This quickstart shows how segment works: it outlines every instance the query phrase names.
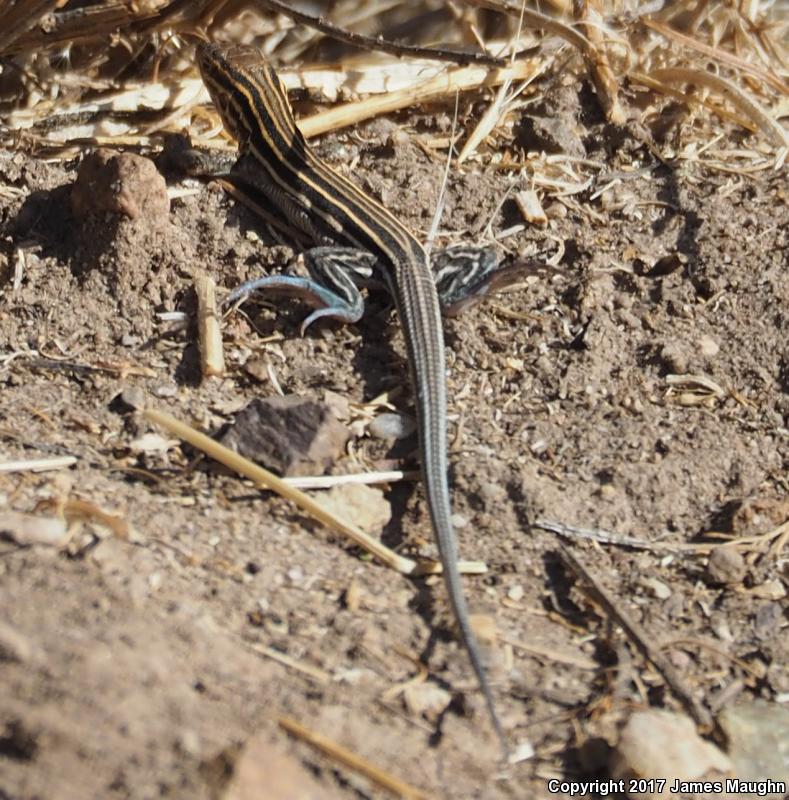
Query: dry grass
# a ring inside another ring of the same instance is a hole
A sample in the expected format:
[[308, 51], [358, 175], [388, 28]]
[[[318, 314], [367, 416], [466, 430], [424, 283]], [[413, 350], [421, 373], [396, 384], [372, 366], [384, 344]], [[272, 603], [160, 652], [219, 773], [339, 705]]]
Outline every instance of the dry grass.
[[[321, 100], [346, 102], [304, 121], [309, 136], [409, 105], [444, 103], [451, 109], [457, 92], [490, 103], [481, 125], [460, 116], [463, 159], [472, 158], [527, 176], [540, 195], [560, 195], [599, 172], [599, 164], [518, 151], [513, 141], [512, 122], [556, 82], [571, 77], [591, 83], [605, 118], [641, 137], [664, 161], [693, 160], [714, 168], [740, 165], [749, 171], [781, 167], [789, 147], [789, 134], [781, 118], [789, 114], [789, 55], [785, 43], [789, 22], [772, 2], [677, 2], [645, 4], [597, 0], [549, 4], [550, 14], [510, 0], [476, 0], [415, 3], [383, 0], [374, 3], [338, 2], [321, 22], [283, 11], [286, 3], [231, 0], [149, 0], [145, 2], [78, 4], [67, 1], [0, 0], [0, 65], [0, 145], [52, 159], [70, 158], [93, 146], [110, 146], [156, 152], [167, 134], [187, 131], [201, 146], [227, 146], [193, 65], [192, 46], [198, 37], [254, 44], [284, 68], [283, 77], [290, 88], [301, 87]], [[715, 151], [716, 138], [727, 125], [753, 132], [734, 157]], [[671, 132], [655, 143], [650, 132], [679, 103], [685, 112]], [[500, 66], [468, 62], [471, 54]], [[448, 141], [425, 144], [446, 149]]]

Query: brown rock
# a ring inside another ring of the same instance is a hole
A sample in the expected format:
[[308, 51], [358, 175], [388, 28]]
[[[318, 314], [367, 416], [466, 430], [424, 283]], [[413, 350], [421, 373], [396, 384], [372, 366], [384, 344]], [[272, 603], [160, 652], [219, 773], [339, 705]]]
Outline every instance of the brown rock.
[[338, 516], [355, 525], [368, 534], [380, 536], [381, 530], [391, 521], [391, 506], [386, 500], [382, 491], [374, 487], [358, 484], [344, 484], [335, 487], [319, 495], [317, 499], [321, 506]]
[[723, 545], [714, 548], [710, 554], [707, 566], [707, 577], [713, 584], [733, 584], [740, 583], [745, 575], [747, 567], [743, 556], [732, 546]]
[[255, 399], [237, 414], [233, 423], [219, 438], [224, 445], [280, 474], [292, 476], [323, 473], [342, 453], [349, 434], [347, 429], [336, 418], [329, 407], [322, 403], [296, 396]]
[[[206, 765], [204, 772], [209, 782], [214, 784], [213, 796], [222, 800], [281, 800], [285, 798], [299, 798], [303, 800], [333, 799], [337, 795], [327, 787], [322, 785], [296, 760], [264, 734], [260, 733], [250, 738], [244, 745], [237, 757], [222, 755], [215, 764]], [[226, 773], [232, 770], [229, 780], [225, 783]], [[224, 784], [219, 788], [216, 783]]]
[[145, 224], [158, 227], [169, 218], [169, 201], [165, 180], [150, 159], [131, 153], [117, 153], [107, 150], [98, 150], [85, 158], [80, 165], [71, 196], [72, 211], [78, 219], [94, 214], [110, 213], [121, 214], [132, 220], [144, 220]]
[[[692, 721], [688, 718], [660, 709], [633, 712], [622, 730], [611, 763], [611, 775], [616, 780], [644, 779], [644, 787], [634, 786], [627, 796], [641, 800], [662, 800], [679, 796], [670, 790], [674, 781], [691, 781], [718, 780], [731, 773], [732, 766], [727, 756], [716, 747], [699, 736]], [[718, 793], [708, 792], [704, 798], [721, 797]], [[666, 778], [663, 782], [651, 780], [657, 777]]]
[[690, 357], [687, 348], [682, 344], [676, 341], [665, 344], [660, 350], [659, 357], [666, 369], [675, 374], [683, 374], [689, 371]]

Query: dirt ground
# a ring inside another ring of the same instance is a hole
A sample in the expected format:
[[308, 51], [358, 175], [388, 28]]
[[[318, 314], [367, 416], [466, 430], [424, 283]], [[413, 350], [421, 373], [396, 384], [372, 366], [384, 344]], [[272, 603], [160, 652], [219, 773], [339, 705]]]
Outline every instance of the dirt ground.
[[[133, 527], [131, 541], [86, 522], [62, 549], [0, 543], [0, 590], [5, 654], [0, 664], [0, 797], [15, 800], [89, 798], [219, 798], [237, 748], [253, 739], [281, 760], [280, 774], [317, 782], [321, 797], [383, 797], [379, 789], [284, 733], [277, 721], [290, 716], [437, 798], [546, 798], [551, 777], [603, 776], [618, 725], [634, 707], [683, 708], [559, 557], [562, 541], [663, 650], [690, 690], [714, 712], [742, 697], [774, 698], [789, 692], [787, 556], [750, 550], [740, 571], [722, 586], [707, 567], [708, 550], [684, 547], [715, 531], [740, 538], [774, 529], [789, 517], [789, 205], [786, 170], [738, 170], [736, 157], [663, 163], [630, 134], [605, 127], [580, 94], [576, 141], [599, 169], [585, 192], [546, 200], [549, 225], [525, 225], [511, 196], [500, 204], [514, 180], [507, 170], [471, 165], [452, 171], [442, 229], [447, 241], [470, 242], [521, 225], [500, 243], [506, 259], [560, 257], [510, 290], [446, 323], [452, 488], [461, 554], [487, 563], [487, 574], [464, 579], [471, 610], [495, 622], [496, 639], [487, 649], [498, 708], [514, 748], [529, 742], [535, 753], [505, 771], [465, 654], [454, 636], [441, 581], [404, 579], [303, 518], [284, 502], [211, 465], [174, 440], [145, 449], [145, 434], [165, 436], [116, 400], [122, 390], [142, 389], [150, 404], [214, 433], [252, 398], [277, 394], [270, 373], [286, 393], [322, 399], [328, 390], [358, 404], [405, 383], [403, 338], [386, 298], [372, 295], [367, 316], [356, 326], [320, 322], [300, 337], [305, 308], [293, 299], [258, 299], [224, 321], [227, 377], [200, 381], [194, 328], [160, 314], [194, 310], [193, 274], [208, 269], [223, 292], [266, 268], [281, 270], [292, 256], [217, 186], [175, 182], [169, 216], [76, 213], [69, 202], [78, 163], [41, 163], [17, 153], [0, 153], [0, 448], [2, 461], [73, 454], [78, 463], [62, 472], [0, 474], [0, 507], [31, 512], [46, 498], [82, 499], [121, 517]], [[397, 118], [403, 137], [379, 121], [321, 142], [318, 150], [339, 170], [348, 172], [423, 237], [436, 205], [445, 156], [418, 145], [434, 115]], [[382, 539], [403, 552], [434, 555], [430, 523], [418, 481], [383, 486], [393, 512]], [[357, 428], [336, 473], [414, 465], [415, 441], [387, 443]], [[428, 669], [427, 684], [448, 693], [449, 707], [435, 716], [405, 706], [401, 689], [421, 672]], [[545, 520], [639, 539], [645, 548], [564, 539], [536, 524]], [[732, 153], [755, 140], [729, 131], [714, 150]], [[293, 659], [290, 667], [260, 653], [265, 646]], [[395, 398], [398, 409], [412, 413], [407, 390]]]

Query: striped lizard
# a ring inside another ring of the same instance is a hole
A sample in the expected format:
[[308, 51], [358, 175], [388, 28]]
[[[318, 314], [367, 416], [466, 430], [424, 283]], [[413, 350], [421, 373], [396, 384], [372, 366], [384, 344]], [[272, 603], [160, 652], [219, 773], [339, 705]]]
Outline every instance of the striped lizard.
[[404, 331], [411, 376], [416, 395], [417, 425], [423, 478], [432, 525], [438, 545], [446, 588], [461, 638], [482, 691], [494, 729], [506, 755], [507, 745], [469, 615], [457, 564], [457, 547], [451, 516], [447, 457], [445, 363], [441, 308], [452, 313], [500, 285], [500, 272], [494, 255], [476, 248], [450, 248], [434, 255], [431, 266], [426, 251], [414, 235], [385, 208], [319, 159], [310, 149], [295, 122], [285, 90], [272, 66], [256, 49], [201, 43], [197, 49], [197, 62], [204, 82], [227, 130], [238, 143], [239, 157], [229, 174], [224, 176], [247, 206], [262, 211], [272, 205], [315, 246], [304, 254], [309, 278], [292, 275], [268, 276], [244, 283], [230, 294], [229, 303], [259, 289], [288, 292], [308, 299], [317, 309], [306, 318], [302, 330], [323, 316], [349, 323], [359, 321], [365, 308], [358, 284], [373, 277], [385, 285], [394, 301]]

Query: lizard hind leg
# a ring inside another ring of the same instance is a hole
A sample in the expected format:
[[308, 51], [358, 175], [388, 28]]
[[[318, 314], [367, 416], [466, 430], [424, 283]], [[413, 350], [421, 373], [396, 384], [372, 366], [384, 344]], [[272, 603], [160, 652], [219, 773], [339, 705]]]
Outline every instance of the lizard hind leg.
[[317, 309], [304, 320], [301, 326], [302, 336], [312, 323], [323, 317], [333, 318], [345, 323], [356, 323], [364, 314], [364, 300], [358, 286], [371, 276], [376, 262], [375, 256], [364, 251], [338, 247], [317, 247], [304, 252], [304, 263], [309, 277], [287, 274], [260, 277], [241, 284], [225, 299], [226, 306], [261, 290], [283, 295], [299, 297]]
[[498, 258], [492, 250], [482, 247], [459, 245], [435, 251], [431, 255], [430, 262], [443, 313], [448, 316], [455, 316], [469, 306], [477, 303], [488, 293], [490, 281], [498, 266]]
[[530, 275], [558, 275], [562, 272], [548, 263], [535, 258], [520, 258], [508, 264], [501, 264], [492, 249], [475, 245], [458, 245], [433, 252], [430, 261], [442, 310], [445, 316], [453, 317], [484, 299]]
[[434, 252], [431, 257], [431, 265], [443, 313], [447, 316], [455, 316], [484, 298], [513, 283], [521, 277], [525, 271], [520, 264], [502, 267], [495, 252], [486, 247], [459, 245]]

